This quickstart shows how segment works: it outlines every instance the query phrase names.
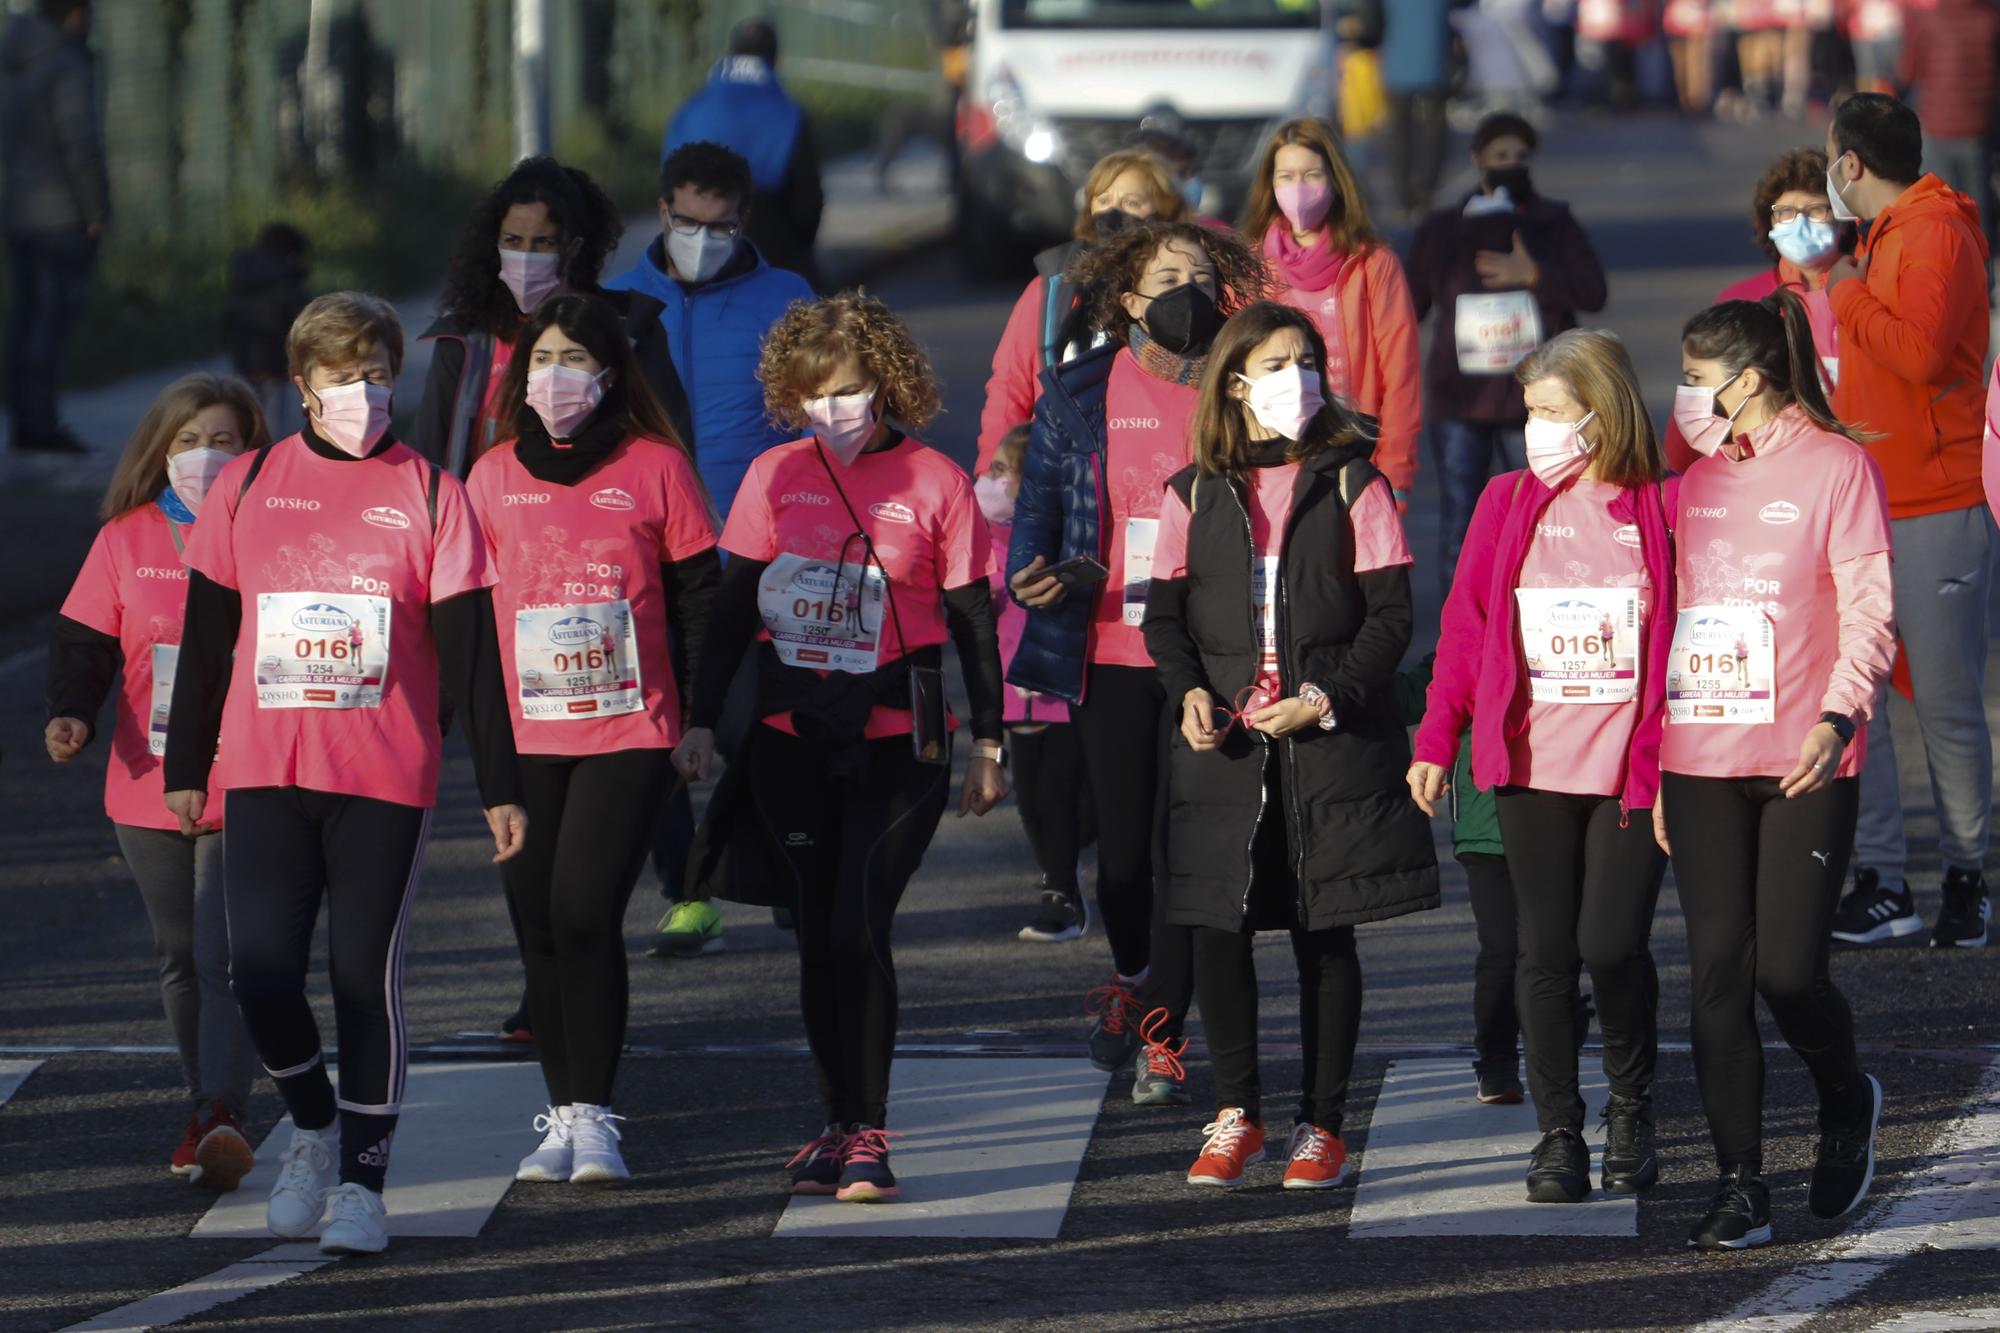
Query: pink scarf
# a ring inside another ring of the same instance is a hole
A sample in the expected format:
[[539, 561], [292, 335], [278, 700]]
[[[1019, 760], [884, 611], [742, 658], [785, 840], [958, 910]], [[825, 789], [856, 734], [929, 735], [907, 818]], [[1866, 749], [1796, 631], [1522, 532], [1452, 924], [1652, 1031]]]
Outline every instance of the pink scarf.
[[1329, 288], [1337, 282], [1349, 259], [1349, 254], [1332, 250], [1329, 233], [1323, 230], [1310, 246], [1299, 244], [1286, 224], [1281, 221], [1272, 225], [1266, 232], [1263, 243], [1264, 256], [1273, 264], [1287, 285], [1298, 291], [1317, 291]]

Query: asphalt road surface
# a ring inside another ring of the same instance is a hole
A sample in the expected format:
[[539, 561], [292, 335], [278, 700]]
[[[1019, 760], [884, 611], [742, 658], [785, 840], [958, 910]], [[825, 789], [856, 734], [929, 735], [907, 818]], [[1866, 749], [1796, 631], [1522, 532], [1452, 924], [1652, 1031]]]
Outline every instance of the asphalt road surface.
[[[892, 1209], [788, 1209], [780, 1168], [817, 1125], [789, 940], [759, 911], [730, 907], [725, 952], [666, 964], [639, 957], [661, 906], [649, 874], [629, 911], [634, 1008], [618, 1103], [634, 1182], [618, 1192], [507, 1184], [514, 1160], [534, 1145], [535, 1073], [482, 1039], [518, 996], [520, 975], [463, 755], [453, 752], [404, 972], [418, 1071], [390, 1179], [436, 1224], [377, 1258], [311, 1266], [267, 1237], [230, 1233], [232, 1213], [164, 1171], [183, 1110], [139, 904], [98, 806], [102, 755], [60, 771], [40, 759], [38, 625], [23, 619], [0, 631], [0, 1098], [0, 1330], [139, 1327], [511, 1329], [515, 1328], [1266, 1327], [1313, 1325], [1439, 1330], [1732, 1327], [1837, 1330], [2000, 1327], [2000, 961], [1992, 951], [1841, 953], [1834, 964], [1887, 1097], [1872, 1204], [1838, 1224], [1805, 1213], [1815, 1108], [1803, 1067], [1782, 1048], [1771, 1052], [1766, 1124], [1778, 1243], [1742, 1256], [1694, 1256], [1682, 1239], [1707, 1202], [1713, 1170], [1686, 1049], [1685, 937], [1674, 892], [1663, 895], [1655, 930], [1664, 1052], [1656, 1091], [1664, 1178], [1638, 1204], [1524, 1209], [1517, 1183], [1535, 1133], [1524, 1111], [1474, 1106], [1468, 1051], [1473, 930], [1461, 877], [1447, 861], [1442, 909], [1360, 932], [1368, 995], [1346, 1137], [1359, 1183], [1317, 1195], [1279, 1191], [1275, 1164], [1233, 1194], [1183, 1185], [1210, 1103], [1210, 1075], [1197, 1040], [1191, 1109], [1135, 1109], [1127, 1072], [1103, 1081], [1083, 1064], [1081, 996], [1109, 971], [1101, 934], [1056, 947], [1014, 940], [1032, 907], [1031, 866], [1011, 808], [980, 821], [947, 818], [897, 921], [904, 1053], [891, 1112], [911, 1201]], [[1614, 304], [1599, 321], [1626, 334], [1660, 410], [1671, 396], [1678, 322], [1755, 263], [1742, 218], [1755, 172], [1775, 149], [1818, 130], [1692, 128], [1652, 122], [1572, 122], [1553, 133], [1538, 172], [1545, 193], [1570, 199], [1611, 263]], [[915, 258], [875, 288], [910, 318], [948, 386], [939, 446], [968, 460], [989, 356], [1016, 288], [967, 288], [937, 254]], [[1299, 1072], [1288, 950], [1275, 935], [1259, 942], [1271, 1122], [1282, 1125]], [[1930, 792], [1912, 727], [1902, 748], [1920, 909], [1937, 906]], [[1421, 562], [1435, 546], [1435, 495], [1426, 476], [1410, 524]], [[265, 1083], [251, 1107], [257, 1137], [279, 1124], [283, 1108]], [[1420, 571], [1425, 626], [1435, 626], [1435, 580]], [[31, 578], [39, 553], [13, 551]]]

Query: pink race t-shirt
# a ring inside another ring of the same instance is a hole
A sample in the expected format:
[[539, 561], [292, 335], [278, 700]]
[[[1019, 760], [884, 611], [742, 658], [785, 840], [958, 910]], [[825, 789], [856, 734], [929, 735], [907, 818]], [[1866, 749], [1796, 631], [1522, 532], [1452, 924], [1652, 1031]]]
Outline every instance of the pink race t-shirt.
[[[120, 688], [114, 703], [111, 751], [106, 773], [105, 810], [115, 824], [152, 829], [178, 829], [178, 821], [165, 809], [162, 767], [173, 667], [183, 630], [188, 575], [174, 542], [174, 524], [155, 504], [148, 503], [109, 520], [100, 530], [61, 610], [62, 616], [118, 640], [123, 659]], [[211, 793], [204, 822], [220, 822], [223, 805], [218, 793]], [[164, 672], [156, 680], [155, 661]]]
[[1104, 469], [1107, 493], [1098, 513], [1109, 576], [1099, 589], [1092, 617], [1089, 660], [1096, 664], [1152, 667], [1141, 628], [1147, 587], [1155, 557], [1160, 513], [1166, 482], [1190, 461], [1189, 423], [1196, 404], [1196, 388], [1164, 381], [1141, 368], [1127, 349], [1115, 355], [1107, 389]]
[[[1257, 566], [1253, 571], [1253, 592], [1263, 658], [1258, 681], [1260, 691], [1274, 696], [1281, 687], [1276, 640], [1275, 606], [1269, 594], [1283, 552], [1284, 532], [1296, 490], [1299, 464], [1287, 463], [1250, 470], [1251, 528]], [[1354, 537], [1356, 575], [1414, 562], [1387, 479], [1376, 477], [1355, 500], [1349, 518]], [[1176, 492], [1168, 489], [1162, 508], [1154, 564], [1155, 577], [1170, 579], [1186, 577], [1189, 511]]]
[[[1689, 609], [1711, 607], [1758, 611], [1771, 623], [1774, 657], [1773, 722], [1686, 721], [1676, 716], [1675, 695], [1690, 653], [1702, 647], [1677, 636], [1667, 675], [1669, 708], [1660, 757], [1664, 771], [1699, 777], [1782, 777], [1796, 768], [1806, 735], [1819, 719], [1839, 659], [1840, 629], [1833, 569], [1849, 561], [1892, 550], [1885, 488], [1878, 466], [1858, 444], [1815, 426], [1795, 408], [1747, 436], [1752, 454], [1736, 462], [1721, 454], [1699, 459], [1684, 477], [1680, 492], [1682, 515], [1677, 529], [1679, 609], [1683, 626], [1703, 618]], [[1855, 776], [1864, 760], [1865, 731], [1845, 749], [1836, 777]]]
[[716, 545], [706, 499], [682, 449], [635, 436], [626, 440], [573, 486], [539, 481], [523, 466], [511, 441], [485, 453], [472, 470], [466, 487], [494, 579], [493, 597], [516, 745], [523, 754], [584, 755], [627, 749], [672, 748], [680, 737], [679, 687], [673, 672], [661, 565], [690, 558]]
[[[948, 638], [942, 593], [987, 580], [991, 567], [991, 540], [966, 472], [942, 454], [912, 439], [858, 456], [850, 467], [835, 462], [810, 437], [771, 448], [752, 462], [728, 515], [720, 543], [726, 553], [769, 565], [760, 584], [761, 641], [771, 642], [784, 661], [825, 674], [837, 668], [865, 673]], [[865, 728], [868, 738], [909, 733], [907, 710], [877, 706]], [[857, 532], [857, 521], [887, 576], [862, 575], [865, 546]], [[765, 721], [788, 731], [789, 715], [775, 715]]]
[[428, 808], [435, 803], [440, 760], [438, 660], [429, 618], [432, 605], [488, 585], [484, 546], [461, 483], [449, 476], [438, 477], [435, 532], [426, 506], [433, 466], [400, 442], [368, 460], [322, 459], [296, 434], [274, 444], [246, 494], [243, 486], [255, 454], [233, 461], [217, 478], [186, 545], [186, 564], [242, 597], [242, 617], [223, 722], [216, 785], [222, 788], [294, 787]]
[[[1627, 757], [1639, 716], [1637, 672], [1646, 660], [1637, 635], [1645, 624], [1653, 590], [1644, 564], [1639, 527], [1614, 519], [1609, 508], [1624, 492], [1613, 484], [1578, 478], [1555, 494], [1539, 519], [1516, 584], [1517, 589], [1551, 590], [1637, 589], [1637, 617], [1628, 643], [1639, 650], [1633, 660], [1632, 699], [1618, 702], [1529, 701], [1525, 728], [1509, 740], [1512, 782], [1539, 790], [1590, 796], [1614, 796], [1622, 793]], [[1611, 652], [1609, 635], [1595, 635], [1595, 625], [1582, 628]], [[1519, 676], [1524, 690], [1530, 687], [1525, 663]], [[1517, 627], [1516, 651], [1527, 652]], [[1600, 611], [1613, 614], [1614, 605], [1607, 603]], [[1565, 599], [1573, 611], [1577, 600]]]

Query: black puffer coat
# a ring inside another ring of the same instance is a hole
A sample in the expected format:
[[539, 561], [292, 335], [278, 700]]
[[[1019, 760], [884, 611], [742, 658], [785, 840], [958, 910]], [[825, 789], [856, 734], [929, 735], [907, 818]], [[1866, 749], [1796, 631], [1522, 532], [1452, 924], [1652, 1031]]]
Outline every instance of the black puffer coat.
[[[1176, 730], [1170, 746], [1167, 851], [1169, 921], [1225, 929], [1294, 923], [1312, 930], [1394, 917], [1439, 905], [1438, 875], [1429, 822], [1410, 800], [1405, 781], [1411, 753], [1394, 694], [1394, 674], [1411, 641], [1413, 613], [1407, 565], [1357, 574], [1348, 502], [1377, 477], [1362, 444], [1325, 451], [1301, 465], [1284, 529], [1276, 621], [1281, 679], [1287, 697], [1309, 680], [1333, 698], [1335, 729], [1310, 729], [1268, 744], [1233, 726], [1220, 750], [1196, 754]], [[1190, 467], [1168, 483], [1190, 510], [1186, 578], [1153, 580], [1144, 625], [1146, 640], [1174, 706], [1193, 688], [1205, 688], [1225, 706], [1255, 678], [1259, 660], [1252, 589], [1253, 554], [1248, 490], [1242, 482], [1198, 474]], [[1276, 885], [1255, 882], [1253, 851], [1261, 818], [1287, 820], [1289, 920], [1271, 921], [1251, 903], [1277, 900]], [[1266, 761], [1282, 765], [1280, 783], [1266, 783]]]

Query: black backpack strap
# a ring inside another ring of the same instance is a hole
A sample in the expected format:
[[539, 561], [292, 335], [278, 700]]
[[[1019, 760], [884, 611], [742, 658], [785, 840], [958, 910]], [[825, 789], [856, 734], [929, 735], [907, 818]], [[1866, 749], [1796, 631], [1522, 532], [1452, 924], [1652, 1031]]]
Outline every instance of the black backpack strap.
[[434, 536], [437, 529], [437, 512], [442, 470], [433, 462], [429, 467], [428, 481], [426, 495], [427, 507], [430, 529]]
[[238, 507], [263, 467], [273, 445], [265, 444], [257, 449], [239, 489], [237, 500]]

